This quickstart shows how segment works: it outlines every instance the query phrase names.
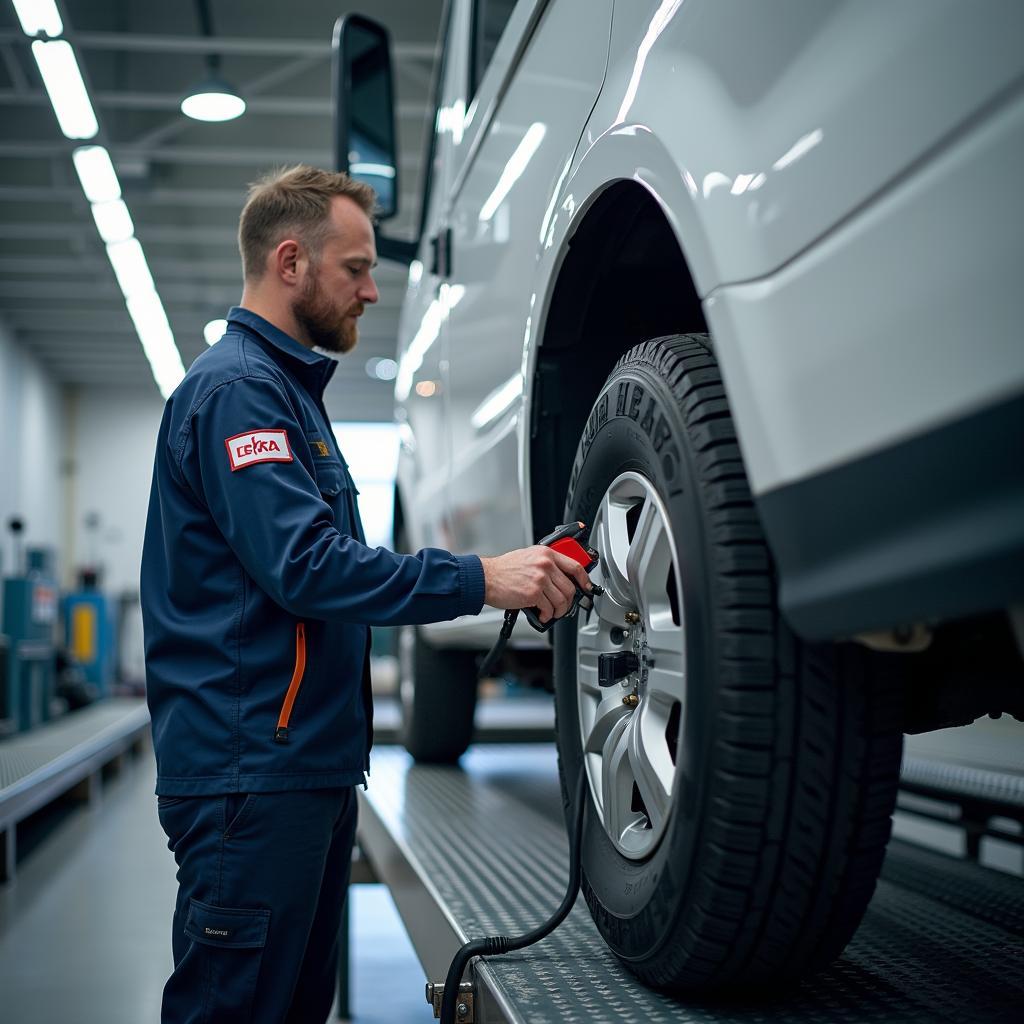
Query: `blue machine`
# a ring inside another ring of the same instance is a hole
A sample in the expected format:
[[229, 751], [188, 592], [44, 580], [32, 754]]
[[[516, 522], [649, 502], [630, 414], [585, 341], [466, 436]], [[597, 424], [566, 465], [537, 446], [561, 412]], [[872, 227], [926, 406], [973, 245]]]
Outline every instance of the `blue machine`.
[[6, 577], [3, 582], [3, 632], [7, 637], [5, 684], [0, 697], [0, 715], [6, 732], [25, 731], [49, 719], [55, 690], [55, 665], [54, 632], [58, 602], [58, 589], [53, 574], [53, 559], [50, 551], [41, 548], [27, 550], [25, 575]]
[[86, 569], [80, 573], [80, 590], [69, 594], [64, 599], [63, 612], [67, 649], [72, 658], [81, 666], [87, 681], [95, 686], [100, 697], [108, 696], [113, 683], [116, 667], [116, 610], [112, 601], [98, 588], [98, 575], [94, 570]]

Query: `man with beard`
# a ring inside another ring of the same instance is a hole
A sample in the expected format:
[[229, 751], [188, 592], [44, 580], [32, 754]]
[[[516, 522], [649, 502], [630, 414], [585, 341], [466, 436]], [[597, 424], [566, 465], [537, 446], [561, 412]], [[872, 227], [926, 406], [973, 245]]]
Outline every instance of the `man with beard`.
[[141, 576], [149, 702], [157, 767], [158, 814], [177, 864], [179, 888], [172, 928], [174, 970], [163, 991], [162, 1021], [316, 1022], [326, 1020], [333, 998], [340, 923], [355, 830], [354, 786], [365, 782], [372, 729], [368, 626], [428, 623], [480, 612], [484, 603], [500, 608], [539, 606], [544, 618], [565, 614], [578, 584], [589, 590], [589, 580], [579, 564], [540, 545], [486, 559], [428, 547], [411, 556], [366, 546], [351, 479], [321, 399], [337, 362], [314, 349], [346, 354], [357, 345], [359, 315], [376, 300], [372, 189], [343, 175], [300, 166], [271, 176], [253, 186], [241, 216], [239, 238], [245, 280], [241, 305], [230, 310], [225, 336], [197, 359], [167, 403], [158, 438]]

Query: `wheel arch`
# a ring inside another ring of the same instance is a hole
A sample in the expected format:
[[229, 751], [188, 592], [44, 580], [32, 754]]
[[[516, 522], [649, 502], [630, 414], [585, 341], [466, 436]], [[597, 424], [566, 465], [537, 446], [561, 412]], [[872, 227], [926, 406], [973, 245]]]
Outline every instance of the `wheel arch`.
[[528, 386], [530, 409], [528, 432], [530, 513], [537, 538], [561, 521], [564, 499], [576, 448], [594, 400], [618, 358], [635, 344], [658, 335], [708, 332], [697, 284], [673, 226], [656, 194], [644, 183], [630, 178], [608, 182], [593, 195], [564, 244], [563, 256], [553, 283]]

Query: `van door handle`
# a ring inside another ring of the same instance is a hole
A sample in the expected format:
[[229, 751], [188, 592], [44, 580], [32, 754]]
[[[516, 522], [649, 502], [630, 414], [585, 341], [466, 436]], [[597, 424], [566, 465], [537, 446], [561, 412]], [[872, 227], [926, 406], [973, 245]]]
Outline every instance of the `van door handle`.
[[430, 272], [436, 276], [446, 278], [450, 276], [452, 271], [452, 235], [451, 228], [447, 227], [430, 239], [432, 258]]

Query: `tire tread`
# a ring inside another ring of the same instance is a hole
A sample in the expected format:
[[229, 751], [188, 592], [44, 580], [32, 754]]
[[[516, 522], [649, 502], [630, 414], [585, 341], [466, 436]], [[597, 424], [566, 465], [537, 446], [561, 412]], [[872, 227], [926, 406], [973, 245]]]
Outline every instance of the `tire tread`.
[[[656, 952], [626, 964], [648, 984], [673, 992], [714, 989], [731, 984], [773, 985], [831, 963], [852, 936], [873, 892], [891, 826], [902, 741], [899, 706], [893, 681], [870, 671], [864, 652], [850, 647], [805, 645], [791, 635], [779, 612], [771, 560], [749, 488], [721, 376], [707, 335], [681, 335], [648, 340], [620, 356], [613, 372], [637, 370], [660, 377], [672, 391], [692, 446], [711, 552], [713, 614], [719, 645], [716, 731], [711, 758], [711, 796], [683, 907]], [[603, 910], [585, 879], [584, 892], [600, 928]]]

